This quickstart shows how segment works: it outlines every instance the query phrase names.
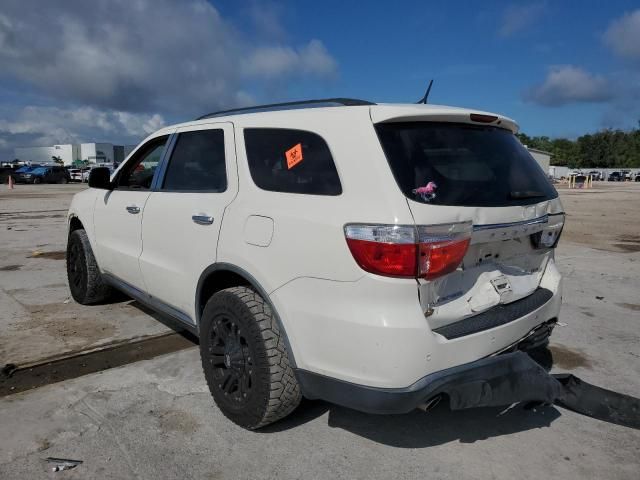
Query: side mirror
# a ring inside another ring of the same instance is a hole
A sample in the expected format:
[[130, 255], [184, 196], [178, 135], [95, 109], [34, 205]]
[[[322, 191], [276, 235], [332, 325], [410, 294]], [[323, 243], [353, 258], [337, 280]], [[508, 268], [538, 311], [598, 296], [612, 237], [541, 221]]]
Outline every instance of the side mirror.
[[96, 167], [91, 170], [89, 174], [88, 184], [90, 188], [95, 188], [99, 189], [112, 190], [113, 188], [109, 178], [111, 174], [109, 168], [105, 167]]

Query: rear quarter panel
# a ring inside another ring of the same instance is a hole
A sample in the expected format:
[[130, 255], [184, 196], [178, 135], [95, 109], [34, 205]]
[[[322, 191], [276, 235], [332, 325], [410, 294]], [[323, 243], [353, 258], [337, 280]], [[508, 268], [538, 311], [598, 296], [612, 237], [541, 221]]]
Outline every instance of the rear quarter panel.
[[[296, 278], [309, 277], [341, 281], [355, 281], [365, 274], [355, 262], [346, 244], [343, 228], [345, 224], [354, 222], [371, 223], [412, 224], [413, 220], [406, 202], [394, 181], [371, 122], [368, 107], [344, 109], [332, 108], [303, 111], [273, 112], [268, 115], [248, 115], [234, 119], [238, 170], [239, 193], [235, 201], [226, 209], [218, 249], [218, 261], [236, 265], [251, 273], [268, 293]], [[244, 129], [257, 127], [297, 129], [311, 131], [319, 135], [327, 142], [340, 177], [343, 194], [336, 196], [326, 196], [273, 192], [260, 189], [255, 185], [248, 167], [244, 138]], [[261, 236], [270, 239], [269, 243], [252, 241], [247, 223], [252, 215], [272, 219], [272, 232]]]

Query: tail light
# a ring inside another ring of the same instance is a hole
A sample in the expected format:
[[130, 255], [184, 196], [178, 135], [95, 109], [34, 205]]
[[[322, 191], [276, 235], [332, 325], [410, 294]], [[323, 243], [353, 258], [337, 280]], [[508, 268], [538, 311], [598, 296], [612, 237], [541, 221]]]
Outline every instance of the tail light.
[[419, 242], [419, 276], [428, 279], [433, 279], [452, 272], [460, 265], [467, 251], [470, 242], [472, 230], [472, 222], [462, 222], [458, 223], [423, 226], [418, 226], [417, 230]]
[[531, 235], [531, 239], [533, 247], [538, 249], [551, 248], [555, 248], [559, 240], [564, 224], [564, 214], [558, 215], [550, 215], [548, 218], [548, 223], [542, 230]]
[[471, 221], [447, 224], [418, 226], [350, 224], [345, 227], [345, 235], [349, 249], [359, 266], [367, 272], [387, 276], [405, 278], [420, 278], [433, 279], [454, 271], [460, 264], [467, 250], [471, 236], [472, 226]]

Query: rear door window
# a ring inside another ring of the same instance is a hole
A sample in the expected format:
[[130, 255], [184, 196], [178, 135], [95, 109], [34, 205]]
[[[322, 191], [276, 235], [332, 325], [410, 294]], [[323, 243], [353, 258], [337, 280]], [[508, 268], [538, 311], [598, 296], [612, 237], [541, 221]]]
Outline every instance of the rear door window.
[[377, 124], [376, 130], [396, 181], [405, 195], [415, 201], [437, 205], [464, 206], [504, 206], [532, 204], [557, 197], [557, 193], [540, 167], [526, 149], [511, 132], [500, 128], [448, 123], [421, 122]]
[[245, 145], [250, 172], [253, 180], [258, 187], [269, 191], [318, 195], [340, 195], [342, 191], [340, 180], [329, 148], [323, 138], [316, 134], [308, 131], [289, 129], [249, 128], [244, 130]]
[[176, 191], [191, 191], [224, 192], [227, 188], [227, 181], [225, 161], [225, 154], [224, 133], [222, 129], [207, 129], [180, 133], [170, 158], [161, 190]]

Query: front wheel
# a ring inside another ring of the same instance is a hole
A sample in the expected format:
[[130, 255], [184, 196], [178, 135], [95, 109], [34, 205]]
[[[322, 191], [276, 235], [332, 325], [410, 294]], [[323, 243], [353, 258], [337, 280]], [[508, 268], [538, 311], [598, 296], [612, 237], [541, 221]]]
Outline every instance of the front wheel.
[[41, 183], [41, 179], [37, 177], [35, 179], [34, 177], [33, 184], [37, 184]]
[[66, 258], [67, 274], [69, 286], [71, 294], [75, 301], [83, 305], [93, 304], [105, 300], [110, 296], [112, 291], [110, 287], [104, 283], [95, 258], [93, 254], [89, 240], [85, 230], [79, 229], [70, 233], [67, 246]]
[[290, 364], [283, 334], [270, 307], [258, 293], [247, 287], [233, 287], [221, 291], [212, 296], [206, 305], [202, 316], [200, 332], [200, 350], [204, 374], [215, 402], [225, 416], [242, 427], [253, 430], [274, 422], [290, 414], [299, 405], [302, 395]]

